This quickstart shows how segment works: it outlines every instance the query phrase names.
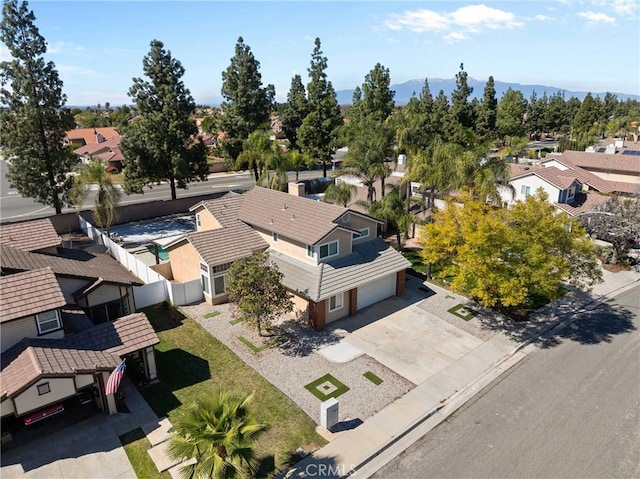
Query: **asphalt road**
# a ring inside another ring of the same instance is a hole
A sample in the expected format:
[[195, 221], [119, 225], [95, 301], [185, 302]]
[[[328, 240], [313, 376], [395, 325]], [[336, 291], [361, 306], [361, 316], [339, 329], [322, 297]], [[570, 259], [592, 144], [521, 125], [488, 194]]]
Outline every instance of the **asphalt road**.
[[580, 313], [577, 320], [484, 390], [477, 398], [429, 433], [372, 476], [379, 479], [481, 478], [640, 478], [640, 298], [640, 287], [636, 287], [595, 310]]
[[[29, 198], [24, 198], [11, 188], [6, 179], [6, 172], [7, 166], [4, 161], [0, 161], [0, 220], [17, 221], [50, 216], [56, 214], [53, 209], [36, 202]], [[177, 189], [178, 198], [239, 189], [249, 189], [255, 185], [253, 174], [248, 172], [244, 173], [238, 172], [210, 178], [204, 182], [194, 182], [189, 184], [187, 189]], [[120, 204], [124, 205], [162, 199], [170, 199], [170, 189], [168, 184], [162, 184], [150, 188], [146, 187], [144, 194], [123, 195]], [[299, 179], [303, 180], [321, 177], [323, 173], [321, 168], [315, 170], [299, 172]], [[93, 208], [94, 196], [91, 192], [82, 208]], [[290, 182], [295, 180], [295, 172], [288, 172]], [[74, 208], [66, 208], [62, 212], [73, 212]]]

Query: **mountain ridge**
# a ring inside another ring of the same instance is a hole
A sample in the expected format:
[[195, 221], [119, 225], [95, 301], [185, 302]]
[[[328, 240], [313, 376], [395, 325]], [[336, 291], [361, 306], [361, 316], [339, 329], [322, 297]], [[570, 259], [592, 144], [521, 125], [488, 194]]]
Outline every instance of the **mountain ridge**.
[[[534, 90], [539, 98], [546, 92], [548, 97], [552, 96], [559, 92], [563, 92], [566, 100], [572, 97], [576, 97], [582, 101], [588, 93], [603, 98], [607, 92], [597, 92], [575, 91], [557, 87], [535, 84], [522, 84], [495, 80], [496, 97], [498, 101], [509, 88], [522, 91], [525, 99], [529, 100]], [[394, 99], [396, 105], [405, 105], [413, 95], [419, 96], [424, 84], [424, 79], [414, 79], [401, 83], [390, 85], [390, 89], [396, 92]], [[441, 89], [450, 100], [451, 93], [456, 87], [455, 78], [446, 79], [440, 78], [428, 78], [431, 95], [435, 98]], [[483, 95], [486, 81], [468, 77], [468, 85], [474, 89], [469, 99], [476, 98], [481, 99]], [[351, 105], [354, 89], [336, 91], [337, 98], [340, 105]], [[634, 99], [640, 101], [640, 95], [612, 92], [620, 100]]]

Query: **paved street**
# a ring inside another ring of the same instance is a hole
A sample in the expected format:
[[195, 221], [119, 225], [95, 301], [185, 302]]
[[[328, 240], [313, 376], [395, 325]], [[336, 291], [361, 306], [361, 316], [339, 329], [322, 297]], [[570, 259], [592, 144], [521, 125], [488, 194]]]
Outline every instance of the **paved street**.
[[608, 477], [623, 478], [640, 477], [640, 333], [640, 287], [636, 287], [593, 310], [578, 312], [576, 321], [559, 332], [525, 360], [491, 385], [475, 400], [421, 439], [375, 474], [375, 478], [603, 478]]

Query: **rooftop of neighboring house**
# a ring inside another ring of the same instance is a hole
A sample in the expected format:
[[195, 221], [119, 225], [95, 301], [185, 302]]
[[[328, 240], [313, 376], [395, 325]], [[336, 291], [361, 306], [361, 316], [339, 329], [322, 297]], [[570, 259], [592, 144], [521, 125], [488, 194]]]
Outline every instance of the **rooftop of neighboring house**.
[[3, 367], [0, 373], [0, 383], [3, 387], [0, 391], [0, 401], [17, 394], [41, 377], [66, 375], [99, 371], [110, 371], [120, 362], [119, 358], [126, 354], [158, 344], [160, 341], [144, 313], [135, 313], [110, 322], [104, 323], [77, 334], [60, 339], [36, 339], [26, 338], [3, 353], [1, 359]]
[[607, 196], [601, 195], [596, 192], [581, 192], [576, 194], [572, 203], [571, 204], [561, 203], [554, 203], [554, 205], [572, 216], [576, 216], [585, 213], [595, 211], [598, 206], [606, 202], [610, 198]]
[[118, 147], [113, 147], [107, 151], [94, 155], [106, 162], [114, 162], [123, 161], [124, 157], [120, 148]]
[[78, 143], [82, 145], [98, 144], [119, 135], [116, 129], [112, 127], [96, 127], [94, 128], [77, 128], [66, 132], [67, 140], [71, 143]]
[[511, 179], [520, 178], [532, 174], [537, 176], [559, 189], [564, 190], [570, 187], [578, 178], [573, 169], [561, 170], [555, 167], [551, 167], [533, 166], [517, 164], [509, 164], [509, 168], [511, 175]]
[[51, 267], [36, 270], [13, 274], [0, 276], [0, 319], [2, 323], [66, 306], [66, 301]]
[[549, 153], [545, 159], [554, 158], [562, 159], [563, 161], [572, 165], [587, 169], [594, 169], [616, 173], [628, 173], [640, 175], [640, 156], [631, 155], [627, 155], [620, 153], [613, 154], [576, 151], [565, 151], [561, 153]]
[[107, 139], [100, 143], [89, 143], [76, 149], [74, 152], [79, 155], [87, 154], [92, 155], [107, 151], [112, 148], [118, 148], [121, 142], [121, 136], [116, 134], [117, 135]]
[[60, 246], [61, 240], [49, 218], [45, 218], [15, 223], [9, 223], [0, 226], [0, 244], [26, 251], [35, 251]]
[[43, 254], [20, 250], [6, 245], [0, 245], [0, 266], [3, 272], [9, 271], [13, 272], [30, 271], [45, 268], [51, 268], [56, 275], [96, 280], [117, 284], [141, 285], [141, 281], [119, 263], [108, 255], [104, 254], [92, 254], [87, 252], [75, 250], [65, 250], [65, 255], [55, 255]]
[[241, 204], [238, 217], [247, 224], [310, 245], [314, 245], [340, 226], [337, 221], [350, 210], [339, 206], [260, 187], [255, 187], [243, 195], [244, 199]]

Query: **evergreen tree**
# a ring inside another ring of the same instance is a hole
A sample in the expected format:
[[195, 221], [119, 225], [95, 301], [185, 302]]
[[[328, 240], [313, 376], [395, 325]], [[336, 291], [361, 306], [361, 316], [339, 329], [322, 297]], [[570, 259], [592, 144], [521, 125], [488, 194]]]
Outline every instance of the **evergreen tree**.
[[496, 126], [499, 137], [503, 140], [507, 137], [523, 137], [525, 132], [524, 124], [527, 105], [524, 97], [521, 91], [510, 88], [503, 94], [498, 105], [496, 121]]
[[173, 58], [170, 51], [165, 50], [162, 41], [154, 40], [150, 43], [151, 50], [143, 59], [143, 71], [150, 81], [135, 77], [128, 94], [136, 104], [137, 119], [124, 132], [121, 144], [125, 176], [124, 187], [126, 192], [143, 193], [143, 186], [161, 181], [168, 181], [171, 189], [171, 198], [176, 199], [176, 187], [185, 189], [188, 182], [196, 180], [205, 180], [207, 173], [207, 162], [204, 144], [198, 137], [198, 130], [193, 117], [196, 104], [181, 79], [185, 71], [180, 62]]
[[394, 99], [395, 92], [389, 89], [391, 83], [389, 69], [377, 63], [371, 71], [365, 76], [365, 80], [361, 87], [362, 95], [362, 101], [358, 103], [358, 108], [354, 102], [349, 118], [355, 118], [358, 114], [364, 116], [373, 116], [379, 121], [385, 122], [392, 113], [394, 108]]
[[307, 90], [309, 106], [309, 111], [298, 131], [298, 139], [303, 151], [309, 156], [323, 163], [323, 176], [327, 177], [327, 162], [331, 160], [331, 156], [334, 152], [334, 143], [338, 129], [343, 123], [335, 91], [331, 82], [327, 80], [326, 70], [327, 66], [327, 58], [322, 55], [320, 38], [316, 38], [315, 45], [308, 70], [310, 81], [307, 86]]
[[[227, 159], [234, 163], [242, 150], [243, 141], [254, 131], [265, 126], [268, 121], [274, 105], [275, 90], [273, 84], [263, 87], [259, 61], [256, 60], [249, 46], [245, 44], [243, 38], [239, 37], [236, 44], [234, 57], [231, 58], [231, 63], [222, 74], [223, 83], [221, 93], [225, 100], [221, 105], [222, 113], [220, 117], [220, 130], [226, 134], [221, 144], [221, 150]], [[258, 172], [254, 170], [255, 179], [258, 180]]]
[[496, 138], [496, 123], [498, 104], [496, 97], [495, 83], [493, 76], [490, 76], [485, 86], [482, 100], [479, 106], [476, 127], [478, 134], [480, 140], [488, 140]]
[[450, 140], [466, 146], [470, 143], [475, 122], [474, 114], [472, 106], [469, 102], [469, 97], [473, 92], [473, 88], [468, 85], [468, 75], [464, 70], [464, 65], [460, 63], [460, 70], [456, 75], [456, 86], [451, 95], [451, 105], [447, 128], [450, 136]]
[[450, 107], [448, 99], [443, 90], [441, 89], [438, 94], [434, 99], [433, 104], [432, 122], [433, 126], [434, 134], [442, 139], [446, 138], [446, 130]]
[[305, 89], [300, 75], [296, 74], [292, 79], [290, 89], [287, 95], [287, 100], [281, 117], [283, 130], [286, 137], [289, 142], [291, 149], [299, 150], [298, 139], [298, 130], [308, 112], [308, 106]]
[[6, 0], [3, 5], [3, 16], [0, 25], [0, 40], [6, 45], [12, 60], [0, 62], [0, 142], [8, 147], [12, 159], [8, 169], [8, 182], [22, 195], [54, 208], [57, 215], [61, 213], [64, 205], [68, 204], [67, 194], [72, 185], [68, 174], [77, 162], [77, 158], [64, 144], [67, 130], [74, 128], [74, 120], [69, 110], [63, 108], [67, 98], [62, 92], [63, 84], [53, 62], [45, 62], [43, 56], [47, 51], [46, 43], [35, 24], [35, 14], [29, 10], [27, 1], [18, 4], [17, 0]]
[[409, 101], [406, 106], [391, 117], [393, 125], [396, 131], [396, 140], [399, 151], [411, 154], [415, 154], [420, 150], [428, 147], [435, 133], [432, 115], [434, 107], [434, 101], [430, 91], [428, 80], [426, 78], [423, 87], [418, 97], [413, 96]]

